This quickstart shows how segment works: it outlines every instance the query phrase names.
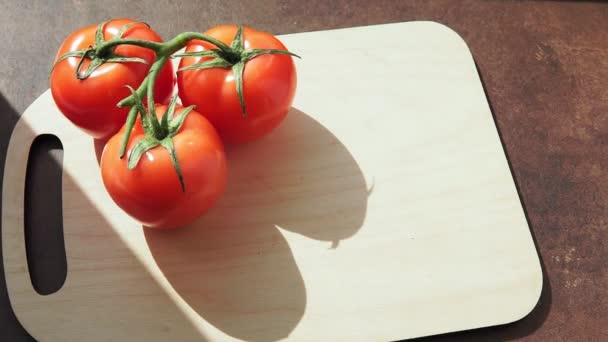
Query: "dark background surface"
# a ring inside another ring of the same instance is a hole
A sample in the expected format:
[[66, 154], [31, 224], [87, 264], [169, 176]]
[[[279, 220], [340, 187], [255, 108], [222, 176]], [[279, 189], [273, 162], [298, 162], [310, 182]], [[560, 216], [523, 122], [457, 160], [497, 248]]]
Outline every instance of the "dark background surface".
[[[147, 22], [166, 39], [184, 30], [202, 30], [221, 23], [240, 23], [279, 34], [415, 20], [431, 20], [446, 24], [459, 33], [468, 44], [476, 61], [514, 173], [543, 264], [545, 279], [541, 300], [532, 313], [521, 321], [508, 325], [421, 339], [425, 341], [472, 340], [586, 341], [608, 340], [608, 245], [608, 3], [552, 1], [419, 1], [387, 0], [375, 1], [277, 0], [235, 1], [54, 1], [0, 1], [0, 152], [0, 170], [3, 170], [6, 149], [10, 135], [20, 113], [48, 87], [48, 72], [61, 41], [74, 29], [113, 17], [130, 17]], [[0, 271], [0, 341], [26, 341], [31, 339], [16, 320], [10, 308], [3, 275]], [[40, 277], [38, 286], [43, 292], [57, 286], [58, 254], [42, 248], [33, 253], [45, 257], [45, 263], [38, 264]], [[60, 157], [51, 140], [38, 153], [45, 157], [37, 164], [50, 169], [49, 157]], [[57, 202], [57, 195], [52, 186], [35, 198], [36, 203]], [[32, 240], [43, 247], [46, 240], [58, 246], [60, 239], [42, 236]], [[41, 228], [49, 232], [56, 228]], [[361, 43], [371, 47], [373, 42]]]

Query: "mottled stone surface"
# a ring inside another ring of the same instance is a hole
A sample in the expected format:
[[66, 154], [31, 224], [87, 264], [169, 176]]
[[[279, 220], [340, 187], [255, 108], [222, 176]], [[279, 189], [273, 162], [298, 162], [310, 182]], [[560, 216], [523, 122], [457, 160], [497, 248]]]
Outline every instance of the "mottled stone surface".
[[[242, 23], [277, 34], [414, 20], [434, 20], [450, 26], [462, 36], [468, 44], [477, 63], [522, 197], [544, 266], [545, 286], [539, 305], [529, 316], [514, 324], [423, 339], [428, 341], [471, 340], [582, 341], [608, 341], [608, 3], [597, 2], [535, 1], [419, 1], [389, 0], [367, 1], [322, 0], [190, 1], [18, 1], [0, 0], [0, 43], [2, 47], [0, 68], [0, 169], [4, 164], [4, 156], [10, 132], [20, 112], [48, 87], [48, 72], [55, 52], [63, 38], [74, 28], [98, 22], [109, 17], [132, 17], [149, 23], [166, 38], [184, 30], [202, 30], [219, 23]], [[2, 274], [0, 278], [0, 341], [32, 340], [16, 321], [10, 307]], [[39, 281], [42, 288], [55, 281], [48, 277]]]

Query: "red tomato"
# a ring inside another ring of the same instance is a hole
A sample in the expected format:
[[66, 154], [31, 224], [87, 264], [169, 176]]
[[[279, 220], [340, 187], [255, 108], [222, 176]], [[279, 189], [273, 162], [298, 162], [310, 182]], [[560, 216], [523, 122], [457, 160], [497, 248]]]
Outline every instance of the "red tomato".
[[[262, 137], [280, 124], [287, 114], [294, 98], [297, 80], [295, 66], [291, 55], [265, 54], [256, 57], [246, 62], [243, 77], [243, 93], [247, 114], [244, 118], [237, 94], [232, 69], [219, 68], [178, 71], [177, 79], [180, 99], [184, 105], [196, 105], [196, 109], [214, 125], [225, 142], [236, 143], [248, 142]], [[286, 50], [285, 46], [271, 34], [244, 27], [243, 39], [245, 49], [269, 49]], [[230, 45], [237, 31], [237, 26], [218, 26], [204, 33]], [[195, 39], [187, 45], [186, 52], [191, 52], [215, 49], [214, 45]], [[210, 59], [209, 57], [186, 57], [181, 60], [179, 67], [184, 67]]]
[[[129, 85], [135, 89], [142, 83], [155, 59], [155, 53], [151, 50], [141, 47], [130, 45], [121, 45], [114, 48], [114, 53], [121, 56], [143, 58], [149, 65], [137, 62], [107, 63], [101, 66], [86, 79], [81, 81], [74, 76], [81, 57], [70, 57], [58, 63], [51, 72], [50, 80], [52, 94], [56, 104], [60, 110], [70, 121], [90, 135], [96, 138], [106, 138], [120, 129], [125, 122], [129, 107], [120, 108], [116, 106], [119, 101], [130, 95], [130, 91], [124, 86]], [[77, 30], [66, 38], [58, 52], [55, 60], [69, 52], [85, 49], [95, 44], [95, 35], [98, 25], [93, 25]], [[160, 73], [155, 85], [155, 101], [165, 103], [171, 94], [175, 81], [172, 64], [168, 62]], [[145, 24], [141, 23], [131, 27], [124, 33], [123, 38], [138, 39], [162, 42], [161, 37]], [[116, 19], [107, 23], [104, 28], [104, 37], [106, 41], [114, 37], [123, 26], [134, 21], [130, 19]], [[90, 63], [90, 59], [85, 59], [82, 70], [84, 71]]]
[[[201, 115], [192, 110], [173, 139], [174, 146], [184, 180], [185, 191], [183, 191], [176, 171], [167, 150], [159, 145], [144, 153], [134, 169], [128, 170], [128, 158], [119, 159], [120, 143], [124, 128], [110, 139], [103, 150], [100, 166], [103, 182], [110, 196], [120, 208], [147, 227], [164, 228], [175, 228], [189, 223], [199, 217], [212, 206], [225, 190], [227, 167], [223, 145], [213, 126]], [[127, 156], [131, 153], [132, 149], [145, 135], [139, 117], [127, 145]], [[159, 118], [167, 111], [167, 105], [157, 105], [156, 110]], [[175, 117], [184, 109], [180, 106], [176, 106]]]

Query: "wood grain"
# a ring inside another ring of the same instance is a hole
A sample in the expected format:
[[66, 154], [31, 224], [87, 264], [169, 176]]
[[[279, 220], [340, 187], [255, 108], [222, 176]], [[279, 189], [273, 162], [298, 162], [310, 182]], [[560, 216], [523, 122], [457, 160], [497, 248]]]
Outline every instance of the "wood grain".
[[[97, 176], [98, 169], [92, 141], [60, 117], [47, 92], [29, 107], [17, 125], [9, 147], [4, 178], [2, 222], [4, 265], [12, 305], [23, 326], [39, 340], [168, 340], [280, 340], [394, 340], [506, 323], [522, 318], [536, 305], [542, 284], [540, 265], [521, 205], [472, 57], [464, 41], [450, 29], [434, 23], [418, 22], [289, 35], [281, 37], [289, 48], [306, 57], [297, 63], [300, 77], [297, 98], [286, 122], [270, 136], [256, 144], [229, 148], [229, 189], [217, 207], [197, 222], [176, 232], [145, 230], [114, 206]], [[29, 147], [35, 136], [44, 133], [56, 134], [64, 143], [63, 207], [68, 273], [63, 289], [46, 297], [34, 293], [29, 278], [23, 239], [23, 187]], [[360, 38], [393, 47], [392, 54], [360, 49]], [[328, 59], [320, 50], [331, 47], [349, 60]]]

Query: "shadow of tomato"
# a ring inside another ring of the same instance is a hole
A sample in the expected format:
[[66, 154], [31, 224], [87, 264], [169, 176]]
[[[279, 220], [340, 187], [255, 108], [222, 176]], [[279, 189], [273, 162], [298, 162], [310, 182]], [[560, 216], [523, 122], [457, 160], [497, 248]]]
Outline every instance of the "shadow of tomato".
[[201, 317], [228, 335], [250, 341], [274, 341], [287, 337], [304, 315], [306, 304], [306, 293], [304, 283], [290, 247], [278, 228], [301, 234], [309, 238], [327, 242], [338, 248], [338, 241], [351, 237], [361, 228], [365, 217], [368, 192], [363, 174], [352, 155], [334, 135], [311, 117], [296, 109], [292, 109], [283, 124], [268, 136], [252, 144], [227, 147], [229, 171], [227, 191], [215, 207], [195, 223], [175, 231], [145, 229], [145, 237], [156, 262], [174, 288]]

